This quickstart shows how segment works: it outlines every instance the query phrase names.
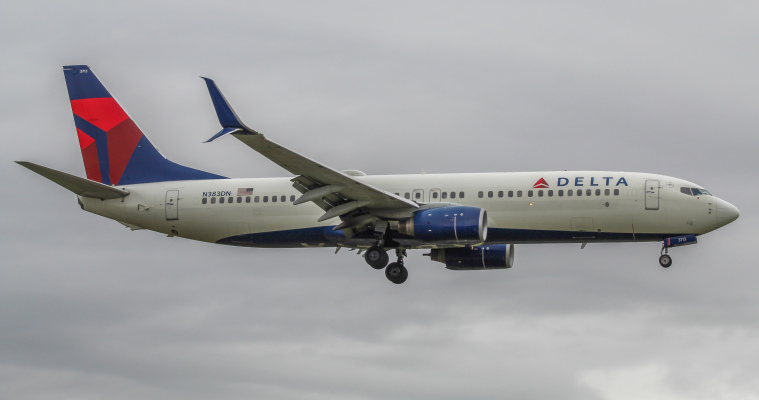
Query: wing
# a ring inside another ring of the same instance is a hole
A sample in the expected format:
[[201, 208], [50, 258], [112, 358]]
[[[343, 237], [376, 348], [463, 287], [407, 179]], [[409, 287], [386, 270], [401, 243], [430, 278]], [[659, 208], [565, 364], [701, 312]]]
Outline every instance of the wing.
[[373, 211], [386, 210], [419, 209], [419, 204], [366, 183], [358, 179], [319, 163], [269, 140], [262, 134], [248, 127], [241, 121], [218, 88], [212, 79], [203, 78], [207, 85], [218, 117], [223, 129], [206, 142], [212, 141], [220, 137], [230, 134], [296, 176], [292, 179], [294, 187], [303, 194], [293, 204], [301, 204], [311, 201], [326, 211], [318, 220], [319, 222], [339, 216], [344, 221], [334, 229], [355, 228], [373, 221]]

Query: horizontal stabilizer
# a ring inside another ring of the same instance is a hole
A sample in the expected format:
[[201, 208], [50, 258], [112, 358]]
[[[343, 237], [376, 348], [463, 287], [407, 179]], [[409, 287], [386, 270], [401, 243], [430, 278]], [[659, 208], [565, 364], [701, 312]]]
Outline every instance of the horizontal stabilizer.
[[66, 173], [25, 161], [15, 161], [20, 165], [29, 169], [80, 196], [103, 199], [113, 199], [123, 197], [129, 195], [129, 191], [109, 186], [101, 183], [71, 175]]

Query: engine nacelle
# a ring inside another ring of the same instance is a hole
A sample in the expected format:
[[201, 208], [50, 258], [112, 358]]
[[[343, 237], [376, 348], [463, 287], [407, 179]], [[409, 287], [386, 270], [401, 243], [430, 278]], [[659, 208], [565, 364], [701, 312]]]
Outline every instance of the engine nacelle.
[[435, 249], [431, 250], [430, 256], [433, 261], [444, 263], [447, 269], [456, 270], [478, 270], [501, 269], [511, 268], [514, 263], [514, 245], [497, 244], [491, 245], [476, 246], [469, 248], [455, 248]]
[[411, 236], [417, 239], [432, 243], [471, 244], [476, 244], [484, 242], [487, 236], [487, 216], [485, 210], [477, 207], [463, 206], [449, 206], [422, 210], [415, 212], [413, 217], [399, 222], [398, 229], [400, 233]]

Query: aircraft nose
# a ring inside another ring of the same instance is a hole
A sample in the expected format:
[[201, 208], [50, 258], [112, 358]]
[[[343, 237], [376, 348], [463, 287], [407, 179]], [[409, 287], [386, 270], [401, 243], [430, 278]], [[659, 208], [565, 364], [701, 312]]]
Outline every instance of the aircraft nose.
[[739, 217], [740, 213], [738, 209], [733, 205], [726, 201], [719, 199], [717, 203], [717, 223], [718, 227], [724, 226], [734, 221]]

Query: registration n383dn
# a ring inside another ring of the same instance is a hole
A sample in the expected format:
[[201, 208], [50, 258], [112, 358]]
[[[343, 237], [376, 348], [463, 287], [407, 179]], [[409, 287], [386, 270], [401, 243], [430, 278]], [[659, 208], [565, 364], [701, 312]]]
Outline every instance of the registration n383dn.
[[[409, 274], [404, 262], [408, 250], [422, 250], [434, 260], [453, 270], [482, 270], [511, 268], [514, 264], [514, 245], [529, 243], [588, 243], [661, 241], [660, 265], [666, 268], [672, 264], [669, 248], [697, 243], [697, 237], [737, 220], [740, 211], [697, 184], [673, 177], [648, 173], [585, 171], [394, 175], [368, 175], [356, 170], [339, 171], [275, 143], [242, 122], [212, 79], [204, 79], [222, 129], [207, 142], [230, 135], [288, 171], [293, 177], [233, 179], [170, 162], [157, 150], [86, 65], [63, 67], [87, 179], [25, 161], [17, 163], [75, 193], [82, 209], [117, 221], [135, 230], [146, 229], [177, 237], [227, 245], [270, 248], [330, 247], [356, 249], [371, 267], [385, 270], [386, 277], [396, 285], [405, 282]], [[395, 251], [392, 263], [388, 251]]]

